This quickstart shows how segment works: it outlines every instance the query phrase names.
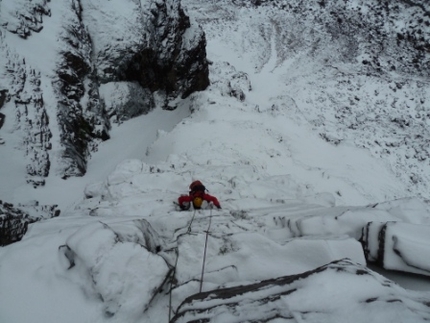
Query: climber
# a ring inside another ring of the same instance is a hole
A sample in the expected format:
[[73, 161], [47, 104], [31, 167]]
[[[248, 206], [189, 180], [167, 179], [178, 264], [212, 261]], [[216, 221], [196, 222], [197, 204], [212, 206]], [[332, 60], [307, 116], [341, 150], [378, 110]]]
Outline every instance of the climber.
[[196, 180], [191, 183], [189, 187], [190, 190], [189, 195], [181, 195], [178, 199], [178, 204], [181, 210], [189, 210], [192, 202], [194, 209], [201, 209], [204, 202], [215, 205], [219, 209], [221, 209], [221, 206], [217, 198], [204, 192], [207, 190], [204, 185], [200, 181]]

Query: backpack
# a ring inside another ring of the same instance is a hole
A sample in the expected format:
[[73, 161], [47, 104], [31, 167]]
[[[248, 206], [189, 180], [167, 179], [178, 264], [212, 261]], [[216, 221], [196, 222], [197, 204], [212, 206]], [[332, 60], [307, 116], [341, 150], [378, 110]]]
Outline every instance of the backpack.
[[190, 195], [191, 194], [195, 192], [199, 192], [200, 191], [205, 192], [206, 188], [205, 187], [200, 181], [196, 180], [191, 183], [189, 187], [190, 191]]
[[200, 209], [204, 200], [204, 196], [206, 188], [205, 187], [199, 180], [192, 182], [189, 187], [190, 189], [190, 195], [193, 199], [192, 201], [194, 209]]

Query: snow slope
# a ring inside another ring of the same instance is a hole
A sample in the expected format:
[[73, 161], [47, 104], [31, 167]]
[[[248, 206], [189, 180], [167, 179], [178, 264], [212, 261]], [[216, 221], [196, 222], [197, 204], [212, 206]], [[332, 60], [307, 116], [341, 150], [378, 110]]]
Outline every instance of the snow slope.
[[[283, 60], [277, 49], [273, 25], [243, 9], [208, 2], [206, 8], [198, 1], [187, 0], [188, 14], [202, 24], [207, 36], [211, 84], [209, 89], [178, 102], [176, 110], [167, 112], [159, 107], [147, 115], [127, 121], [112, 130], [111, 139], [101, 144], [90, 160], [87, 174], [81, 178], [60, 179], [48, 178], [46, 186], [36, 190], [23, 186], [3, 190], [1, 194], [14, 203], [36, 199], [45, 204], [58, 203], [63, 211], [61, 217], [33, 224], [22, 241], [0, 249], [0, 322], [167, 322], [185, 298], [199, 292], [241, 285], [281, 276], [298, 274], [346, 257], [361, 265], [367, 264], [359, 240], [362, 227], [368, 222], [395, 221], [425, 227], [430, 225], [429, 205], [409, 191], [409, 184], [396, 174], [389, 162], [346, 140], [336, 145], [321, 138], [320, 132], [310, 120], [316, 119], [319, 112], [304, 108], [305, 94], [297, 90], [302, 77], [309, 79], [319, 71], [317, 64], [299, 53]], [[221, 202], [223, 209], [179, 212], [172, 202], [186, 191], [192, 179], [200, 179]], [[396, 285], [394, 294], [429, 301], [430, 281], [428, 277], [402, 276], [392, 278], [408, 290]], [[360, 280], [352, 279], [347, 292], [351, 297], [344, 301], [342, 295], [334, 297], [334, 306], [347, 306], [356, 315], [349, 318], [351, 322], [361, 322], [358, 313], [363, 309], [361, 295], [353, 293], [362, 287]], [[386, 307], [374, 305], [373, 310], [381, 321], [394, 319], [401, 302], [393, 302]], [[332, 274], [323, 286], [328, 298], [343, 287]], [[200, 285], [202, 262], [207, 229], [209, 232], [204, 284]], [[374, 293], [391, 300], [392, 292], [371, 287], [363, 293], [370, 298]], [[171, 296], [168, 291], [173, 286], [162, 282], [173, 269], [175, 281]], [[270, 38], [267, 42], [257, 42], [261, 31], [255, 27], [260, 24]], [[317, 310], [321, 304], [313, 298], [305, 304]], [[344, 317], [342, 309], [336, 308], [334, 318], [341, 322]], [[306, 294], [321, 286], [310, 283], [305, 285]], [[430, 317], [429, 310], [419, 308], [420, 319]], [[409, 255], [417, 264], [425, 261], [412, 251]], [[417, 318], [408, 312], [401, 319]], [[427, 238], [415, 237], [421, 245]], [[402, 264], [396, 268], [407, 270], [407, 265]]]

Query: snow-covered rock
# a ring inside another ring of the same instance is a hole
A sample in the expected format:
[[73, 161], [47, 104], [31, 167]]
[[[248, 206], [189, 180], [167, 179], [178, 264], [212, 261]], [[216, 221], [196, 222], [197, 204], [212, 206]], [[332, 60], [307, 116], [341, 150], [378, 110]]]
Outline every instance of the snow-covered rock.
[[370, 222], [363, 228], [363, 236], [364, 248], [368, 261], [375, 262], [382, 267], [389, 270], [394, 270], [430, 276], [430, 243], [429, 239], [430, 231], [430, 225], [403, 223], [405, 222], [387, 222], [383, 223], [377, 222]]
[[144, 114], [152, 110], [155, 106], [154, 98], [149, 90], [141, 87], [138, 82], [110, 82], [101, 85], [99, 90], [101, 99], [105, 101], [107, 115], [112, 122], [120, 123], [131, 118]]
[[75, 275], [80, 275], [82, 287], [89, 294], [97, 294], [104, 303], [104, 311], [107, 316], [115, 316], [138, 317], [147, 310], [151, 301], [159, 291], [167, 277], [170, 270], [165, 260], [156, 254], [161, 248], [157, 235], [147, 221], [141, 220], [133, 222], [116, 224], [110, 226], [101, 222], [90, 224], [81, 228], [67, 238], [66, 244], [59, 247], [60, 252], [64, 255], [64, 262], [70, 279], [74, 279]]
[[184, 300], [171, 322], [177, 323], [182, 322], [277, 322], [368, 322], [376, 321], [405, 322], [427, 322], [430, 317], [430, 310], [428, 306], [429, 294], [407, 291], [365, 267], [346, 259], [342, 259], [297, 275], [291, 275], [265, 280], [255, 283], [214, 290], [207, 291], [193, 295]]

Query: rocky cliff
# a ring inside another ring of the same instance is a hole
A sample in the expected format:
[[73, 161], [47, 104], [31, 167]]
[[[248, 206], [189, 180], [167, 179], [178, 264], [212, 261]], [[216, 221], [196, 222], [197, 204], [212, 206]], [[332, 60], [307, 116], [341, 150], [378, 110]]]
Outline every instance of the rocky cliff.
[[[14, 110], [15, 118], [1, 119], [8, 124], [8, 130], [13, 131], [22, 143], [17, 148], [22, 150], [27, 162], [27, 181], [36, 187], [45, 184], [45, 179], [51, 172], [64, 178], [85, 175], [87, 162], [99, 142], [109, 139], [110, 122], [121, 122], [132, 117], [146, 113], [154, 107], [153, 92], [157, 91], [168, 106], [170, 99], [189, 96], [192, 92], [205, 89], [209, 84], [205, 45], [205, 36], [200, 27], [192, 23], [178, 1], [127, 1], [121, 4], [123, 12], [115, 11], [115, 3], [85, 0], [65, 0], [58, 3], [25, 0], [7, 1], [0, 2], [1, 9], [0, 50], [4, 59], [0, 61], [0, 72], [3, 77], [0, 88], [0, 108]], [[119, 101], [117, 93], [112, 88], [133, 94], [133, 101], [127, 96]]]
[[[25, 181], [36, 188], [45, 185], [48, 176], [66, 178], [85, 175], [88, 161], [100, 142], [110, 138], [111, 123], [120, 123], [131, 118], [148, 112], [155, 107], [154, 95], [163, 100], [166, 107], [172, 99], [186, 97], [192, 93], [206, 88], [209, 83], [204, 34], [200, 27], [190, 21], [178, 0], [121, 1], [122, 12], [116, 11], [119, 3], [93, 0], [67, 0], [52, 2], [44, 0], [6, 0], [0, 2], [0, 155], [7, 156], [19, 150], [19, 156], [25, 159]], [[33, 218], [19, 208], [5, 207], [11, 204], [6, 203], [0, 208], [3, 245], [19, 240], [26, 231], [27, 224], [36, 221], [39, 217]], [[1, 163], [6, 168], [15, 162], [9, 157]]]

